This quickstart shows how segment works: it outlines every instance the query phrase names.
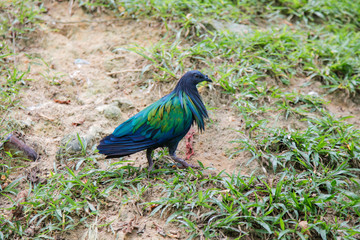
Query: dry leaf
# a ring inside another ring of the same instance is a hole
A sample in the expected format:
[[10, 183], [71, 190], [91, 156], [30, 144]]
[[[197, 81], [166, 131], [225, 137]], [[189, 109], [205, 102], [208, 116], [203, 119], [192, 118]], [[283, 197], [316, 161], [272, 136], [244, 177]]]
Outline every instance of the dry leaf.
[[308, 222], [306, 221], [301, 221], [300, 220], [299, 225], [301, 228], [302, 232], [303, 232], [308, 235], [310, 235], [310, 233], [308, 229]]
[[135, 229], [133, 228], [138, 228], [137, 224], [136, 217], [131, 220], [129, 221], [131, 222], [126, 223], [124, 229], [123, 227], [123, 232], [124, 234], [133, 233], [131, 232]]
[[61, 104], [64, 104], [69, 105], [71, 101], [72, 100], [62, 100], [54, 99], [54, 102]]
[[78, 126], [82, 125], [85, 121], [86, 120], [84, 120], [77, 122], [73, 122], [72, 125], [74, 126]]
[[158, 223], [153, 222], [154, 226], [155, 225], [157, 233], [162, 236], [164, 237], [168, 236], [167, 235], [162, 227], [157, 224]]
[[37, 167], [35, 165], [35, 167], [31, 169], [28, 171], [26, 171], [27, 177], [28, 180], [34, 184], [43, 183], [47, 182], [46, 181], [46, 179], [40, 177], [41, 173], [41, 170]]
[[158, 204], [154, 204], [150, 206], [150, 211], [154, 211], [152, 210], [158, 206], [160, 205]]

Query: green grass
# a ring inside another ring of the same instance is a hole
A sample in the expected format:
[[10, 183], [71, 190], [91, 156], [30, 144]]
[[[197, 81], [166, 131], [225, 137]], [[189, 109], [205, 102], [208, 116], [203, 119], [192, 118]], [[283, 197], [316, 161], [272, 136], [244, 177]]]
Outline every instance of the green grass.
[[[141, 215], [160, 217], [183, 228], [187, 239], [259, 238], [278, 239], [360, 239], [360, 183], [359, 178], [360, 132], [357, 126], [350, 124], [347, 117], [338, 118], [328, 111], [325, 97], [336, 92], [346, 93], [348, 100], [358, 101], [359, 85], [359, 5], [351, 1], [302, 1], [292, 0], [270, 1], [263, 0], [231, 1], [167, 1], [84, 0], [76, 2], [91, 14], [106, 9], [113, 10], [119, 17], [148, 18], [164, 23], [168, 31], [161, 41], [148, 48], [130, 45], [126, 49], [142, 56], [145, 63], [144, 70], [158, 84], [168, 84], [189, 69], [199, 69], [214, 79], [214, 94], [222, 93], [233, 100], [233, 108], [244, 121], [236, 147], [228, 155], [235, 158], [240, 151], [248, 151], [251, 156], [247, 162], [256, 161], [264, 167], [266, 174], [250, 173], [246, 176], [235, 173], [208, 174], [204, 168], [198, 171], [173, 169], [162, 161], [163, 151], [158, 156], [158, 164], [165, 166], [150, 175], [146, 170], [124, 165], [124, 162], [105, 162], [106, 167], [100, 169], [91, 146], [82, 146], [81, 156], [71, 156], [56, 165], [44, 182], [35, 184], [24, 178], [28, 193], [26, 201], [17, 202], [20, 178], [0, 190], [1, 196], [9, 202], [8, 207], [0, 211], [0, 239], [35, 237], [40, 238], [54, 238], [60, 234], [90, 224], [109, 207], [120, 209], [128, 204], [136, 206]], [[26, 73], [21, 72], [8, 60], [14, 52], [11, 48], [12, 41], [29, 37], [35, 28], [43, 8], [33, 8], [33, 1], [13, 1], [9, 4], [2, 3], [0, 10], [3, 42], [0, 49], [1, 77], [0, 91], [1, 137], [11, 130], [12, 119], [6, 119], [7, 112], [16, 110], [19, 91], [26, 80]], [[239, 35], [228, 29], [215, 30], [211, 18], [223, 23], [230, 22], [248, 25], [249, 31]], [[0, 166], [2, 175], [8, 180], [17, 167], [3, 162]], [[21, 205], [23, 216], [9, 217], [11, 211], [19, 210]], [[56, 80], [45, 71], [42, 75], [56, 84]], [[315, 95], [307, 92], [308, 86], [314, 86]], [[101, 225], [112, 229], [113, 223], [109, 221]], [[301, 86], [294, 90], [294, 83], [301, 81]], [[4, 14], [5, 9], [11, 10], [10, 17]], [[320, 82], [321, 88], [317, 89], [315, 82]]]
[[359, 28], [360, 8], [356, 2], [349, 0], [342, 1], [330, 0], [322, 0], [318, 1], [314, 0], [301, 1], [297, 0], [282, 0], [278, 1], [270, 0], [247, 0], [243, 1], [233, 0], [212, 1], [208, 0], [203, 1], [195, 0], [176, 1], [170, 0], [154, 0], [146, 1], [138, 0], [134, 1], [124, 0], [79, 0], [80, 5], [92, 10], [97, 7], [108, 8], [115, 10], [121, 16], [125, 15], [137, 18], [147, 16], [165, 21], [172, 21], [177, 22], [184, 26], [198, 23], [205, 19], [218, 19], [232, 21], [246, 20], [254, 23], [259, 19], [275, 20], [286, 19], [295, 23], [301, 22], [306, 24], [317, 23], [328, 24], [332, 26], [341, 27], [345, 25], [349, 26], [354, 29]]
[[[149, 2], [141, 1], [80, 1], [83, 6], [95, 6], [96, 4], [113, 8], [121, 15], [140, 17], [149, 16], [172, 26], [169, 31], [175, 26], [176, 37], [168, 39], [156, 45], [148, 54], [144, 54], [145, 49], [130, 49], [146, 57], [157, 70], [172, 76], [188, 68], [201, 67], [208, 66], [214, 72], [220, 74], [220, 82], [226, 90], [232, 90], [238, 86], [232, 82], [251, 77], [255, 79], [267, 76], [276, 79], [285, 84], [289, 84], [289, 79], [299, 76], [321, 81], [330, 92], [341, 91], [353, 96], [357, 95], [360, 89], [359, 74], [360, 63], [359, 58], [359, 35], [357, 31], [359, 27], [359, 6], [351, 1], [297, 1], [293, 0], [279, 1], [197, 1], [193, 0], [183, 1], [154, 1]], [[210, 20], [215, 19], [225, 22], [244, 22], [248, 25], [252, 26], [253, 32], [239, 36], [231, 33], [215, 31]], [[273, 28], [266, 27], [250, 24], [256, 22], [273, 21]], [[290, 27], [283, 23], [283, 18], [293, 22]], [[183, 38], [189, 41], [190, 45], [186, 47], [182, 46]], [[167, 80], [159, 75], [158, 80]], [[217, 60], [215, 64], [213, 58]]]
[[9, 1], [2, 1], [0, 4], [0, 39], [4, 39], [12, 41], [14, 47], [14, 41], [15, 42], [21, 39], [27, 39], [29, 34], [30, 33], [36, 30], [37, 24], [39, 21], [39, 14], [44, 11], [41, 1], [28, 0], [24, 1], [20, 0], [13, 0]]
[[338, 166], [344, 163], [349, 163], [350, 166], [355, 168], [359, 166], [360, 149], [358, 144], [360, 136], [360, 132], [354, 126], [343, 121], [345, 119], [337, 119], [325, 112], [323, 117], [306, 118], [308, 122], [306, 130], [297, 130], [278, 128], [268, 128], [268, 126], [257, 126], [251, 130], [251, 138], [239, 140], [243, 149], [250, 150], [253, 156], [252, 160], [256, 159], [268, 166], [274, 171], [281, 170], [285, 168], [319, 171], [321, 172]]
[[186, 69], [197, 68], [207, 69], [210, 74], [219, 75], [219, 83], [226, 90], [233, 93], [250, 85], [255, 86], [259, 80], [272, 79], [280, 84], [289, 85], [290, 79], [298, 77], [321, 82], [330, 92], [337, 91], [345, 91], [350, 97], [358, 94], [360, 88], [359, 73], [360, 65], [359, 56], [359, 34], [340, 31], [336, 34], [326, 32], [320, 29], [317, 36], [309, 36], [302, 30], [298, 29], [294, 30], [287, 27], [267, 30], [257, 30], [244, 36], [240, 36], [233, 34], [217, 32], [204, 35], [202, 40], [189, 45], [181, 46], [180, 33], [175, 37], [168, 37], [148, 50], [136, 46], [128, 49], [138, 53], [148, 60], [151, 67], [155, 69], [155, 80], [169, 81], [165, 79], [171, 77], [175, 80], [174, 76], [178, 75]]
[[[359, 235], [358, 222], [359, 212], [357, 208], [359, 204], [358, 180], [359, 152], [359, 131], [352, 125], [333, 116], [324, 109], [327, 103], [321, 97], [283, 90], [295, 79], [304, 77], [304, 86], [319, 80], [330, 93], [337, 91], [347, 92], [349, 98], [356, 98], [359, 88], [358, 34], [353, 30], [358, 28], [356, 7], [350, 2], [308, 2], [303, 4], [295, 1], [283, 1], [276, 3], [271, 1], [238, 3], [245, 12], [252, 12], [256, 14], [247, 18], [250, 22], [255, 19], [264, 18], [275, 22], [271, 29], [252, 25], [252, 31], [240, 36], [227, 31], [221, 32], [211, 29], [193, 29], [196, 24], [204, 21], [210, 12], [206, 3], [202, 7], [205, 11], [198, 11], [195, 0], [191, 9], [182, 5], [165, 8], [166, 3], [156, 4], [141, 13], [163, 18], [167, 24], [178, 26], [177, 36], [167, 36], [159, 43], [148, 49], [137, 46], [128, 48], [144, 57], [149, 63], [144, 70], [153, 69], [155, 81], [175, 81], [175, 77], [189, 69], [198, 68], [211, 75], [224, 90], [233, 96], [242, 116], [245, 120], [245, 140], [240, 138], [238, 151], [250, 151], [252, 155], [250, 161], [258, 161], [274, 174], [274, 182], [268, 182], [267, 177], [227, 175], [231, 183], [218, 181], [224, 177], [206, 178], [201, 181], [206, 187], [179, 177], [176, 173], [174, 178], [161, 184], [165, 197], [148, 203], [158, 205], [153, 212], [172, 221], [178, 221], [185, 227], [191, 238], [200, 237], [208, 239], [226, 236], [240, 238], [245, 236], [287, 239], [317, 237], [324, 239], [342, 237], [355, 240]], [[275, 25], [284, 17], [300, 25]], [[228, 21], [239, 21], [229, 13], [226, 18], [217, 13], [216, 18]], [[286, 124], [303, 122], [293, 129]], [[341, 3], [350, 12], [340, 9]], [[306, 222], [307, 229], [298, 225]], [[190, 17], [194, 25], [187, 24]], [[191, 30], [193, 35], [185, 34]]]
[[[246, 176], [234, 174], [228, 175], [223, 173], [213, 176], [205, 176], [201, 171], [197, 172], [180, 170], [158, 170], [156, 176], [149, 179], [147, 173], [132, 167], [120, 167], [110, 166], [106, 170], [84, 169], [77, 173], [69, 168], [52, 173], [45, 184], [41, 184], [28, 188], [32, 193], [23, 204], [26, 222], [19, 220], [11, 222], [5, 221], [3, 227], [5, 236], [26, 236], [24, 230], [32, 226], [37, 226], [36, 235], [40, 237], [51, 237], [53, 232], [68, 231], [85, 222], [111, 203], [106, 203], [107, 198], [115, 193], [123, 206], [131, 202], [139, 206], [142, 214], [148, 214], [152, 206], [156, 206], [149, 215], [159, 215], [169, 222], [178, 222], [185, 227], [190, 239], [201, 236], [207, 239], [223, 236], [242, 237], [240, 236], [275, 237], [286, 239], [297, 237], [305, 239], [309, 234], [325, 239], [345, 236], [349, 239], [355, 239], [354, 235], [360, 233], [360, 229], [356, 229], [360, 213], [357, 209], [360, 198], [352, 186], [356, 183], [356, 177], [345, 162], [334, 169], [329, 169], [321, 174], [312, 171], [296, 172], [287, 169], [270, 179], [266, 176]], [[150, 201], [145, 201], [148, 189], [161, 189], [161, 193]], [[303, 230], [298, 224], [305, 220], [309, 226]], [[12, 230], [11, 234], [5, 231]]]
[[[146, 54], [144, 49], [132, 50], [141, 53], [160, 71], [172, 76], [186, 68], [202, 67], [208, 66], [213, 73], [218, 73], [222, 77], [219, 81], [226, 90], [232, 90], [238, 85], [226, 86], [239, 79], [251, 77], [255, 79], [267, 76], [277, 79], [287, 85], [290, 78], [297, 76], [306, 77], [322, 82], [330, 92], [337, 91], [344, 91], [351, 95], [356, 95], [359, 90], [359, 35], [355, 29], [358, 29], [359, 7], [350, 1], [309, 1], [305, 2], [293, 1], [259, 1], [244, 1], [240, 2], [222, 1], [213, 2], [183, 1], [153, 1], [144, 7], [145, 1], [134, 2], [120, 1], [115, 2], [124, 9], [130, 15], [136, 13], [136, 16], [148, 15], [155, 18], [159, 18], [167, 24], [176, 26], [176, 37], [165, 39]], [[256, 13], [254, 19], [264, 19], [269, 21], [273, 18], [278, 19], [271, 28], [253, 25], [253, 32], [239, 36], [231, 33], [215, 31], [209, 24], [209, 17], [224, 21], [239, 22], [247, 11]], [[285, 17], [302, 19], [302, 23], [290, 26], [276, 23]], [[190, 45], [184, 45], [182, 37], [186, 39]], [[254, 7], [261, 8], [254, 11]], [[226, 77], [226, 81], [220, 80]]]
[[22, 42], [28, 38], [31, 32], [35, 31], [39, 22], [39, 14], [45, 10], [40, 2], [31, 0], [25, 1], [12, 0], [14, 1], [2, 1], [0, 4], [0, 118], [0, 141], [2, 141], [5, 133], [13, 129], [5, 124], [7, 124], [6, 117], [9, 111], [17, 105], [18, 101], [17, 96], [21, 86], [25, 85], [27, 71], [21, 71], [17, 68], [16, 53]]
[[[187, 180], [189, 176], [183, 176], [177, 172], [173, 178], [164, 183], [164, 197], [148, 204], [159, 204], [152, 212], [159, 212], [167, 217], [168, 221], [177, 221], [182, 223], [190, 234], [189, 238], [202, 237], [206, 239], [218, 238], [223, 235], [239, 238], [247, 236], [266, 237], [286, 239], [300, 238], [305, 239], [308, 231], [313, 237], [318, 236], [324, 239], [338, 237], [343, 229], [346, 235], [351, 236], [355, 232], [359, 233], [359, 229], [351, 229], [350, 225], [340, 223], [347, 219], [347, 214], [354, 215], [351, 221], [356, 224], [359, 212], [353, 207], [340, 210], [342, 205], [351, 206], [358, 204], [358, 198], [349, 200], [346, 196], [352, 192], [347, 191], [351, 182], [347, 179], [354, 176], [347, 169], [345, 165], [323, 176], [308, 172], [298, 174], [287, 171], [277, 175], [273, 179], [263, 176], [253, 176], [247, 177], [235, 174], [225, 176], [221, 175], [205, 178], [200, 174], [191, 173], [192, 181]], [[326, 214], [332, 210], [337, 217], [332, 224]], [[302, 229], [297, 225], [302, 221], [307, 221], [308, 229]], [[334, 205], [332, 201], [338, 202], [338, 206]]]
[[[29, 33], [34, 31], [40, 9], [34, 4], [34, 1], [2, 1], [0, 4], [0, 153], [0, 195], [2, 203], [8, 201], [12, 203], [11, 209], [21, 208], [16, 201], [16, 196], [19, 192], [19, 184], [23, 181], [23, 177], [11, 178], [18, 172], [18, 168], [22, 167], [18, 165], [19, 159], [15, 158], [9, 153], [4, 153], [3, 148], [3, 144], [6, 136], [11, 132], [15, 130], [16, 122], [10, 116], [11, 112], [16, 110], [19, 106], [19, 92], [21, 88], [25, 86], [28, 80], [26, 76], [28, 71], [19, 71], [16, 60], [16, 52], [18, 52], [19, 43], [27, 38]], [[0, 208], [0, 239], [8, 239], [10, 235], [23, 236], [25, 230], [19, 221], [13, 221], [10, 215], [3, 214], [9, 210]]]

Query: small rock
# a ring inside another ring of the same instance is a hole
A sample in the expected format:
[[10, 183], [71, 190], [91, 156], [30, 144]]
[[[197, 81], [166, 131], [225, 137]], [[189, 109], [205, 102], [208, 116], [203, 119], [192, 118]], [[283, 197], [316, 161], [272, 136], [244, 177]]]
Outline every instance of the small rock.
[[86, 61], [88, 60], [80, 59], [75, 59], [74, 64], [79, 65], [90, 65], [90, 62]]
[[108, 105], [103, 105], [96, 107], [96, 109], [99, 113], [103, 113], [105, 109], [107, 106]]
[[83, 146], [84, 146], [85, 150], [92, 146], [95, 142], [95, 138], [98, 137], [99, 133], [103, 131], [102, 130], [99, 126], [94, 125], [96, 126], [91, 126], [86, 134], [79, 134], [80, 140], [81, 138], [81, 143], [79, 141], [77, 133], [70, 134], [63, 137], [60, 143], [60, 148], [58, 149], [56, 158], [59, 160], [66, 156], [79, 154], [82, 153], [82, 148], [81, 144], [82, 142]]
[[75, 85], [77, 81], [78, 82], [81, 82], [84, 78], [83, 73], [82, 75], [81, 71], [77, 70], [71, 73], [69, 73], [69, 76], [72, 81], [72, 84]]
[[121, 56], [118, 57], [109, 59], [108, 59], [103, 62], [103, 66], [105, 70], [105, 71], [110, 72], [117, 71], [121, 70], [121, 68], [126, 62], [126, 61], [125, 57]]
[[31, 127], [35, 125], [35, 122], [33, 121], [28, 117], [28, 118], [24, 120], [20, 120], [16, 122], [18, 125], [20, 129], [26, 129]]
[[[70, 154], [73, 154], [81, 152], [82, 149], [81, 144], [78, 138], [78, 135], [76, 134], [71, 134], [64, 136], [62, 140], [61, 141], [61, 149], [66, 150], [64, 151]], [[81, 137], [79, 134], [79, 136], [84, 147], [86, 148], [87, 144], [87, 143], [84, 137]]]
[[319, 94], [318, 93], [314, 91], [311, 91], [307, 94], [310, 96], [315, 97], [319, 97]]
[[85, 139], [88, 143], [92, 143], [94, 142], [96, 137], [98, 136], [101, 131], [102, 133], [102, 128], [101, 128], [98, 126], [91, 126], [88, 131], [89, 132], [85, 135]]
[[126, 98], [117, 98], [119, 99], [114, 99], [114, 103], [123, 111], [127, 111], [131, 109], [134, 109], [135, 107], [132, 101]]
[[215, 20], [210, 20], [212, 21], [207, 21], [204, 23], [208, 29], [212, 30], [211, 31], [215, 30], [219, 31], [223, 31], [224, 30], [224, 26], [222, 22]]
[[120, 108], [114, 105], [104, 105], [96, 108], [96, 110], [104, 114], [106, 118], [114, 120], [119, 120], [123, 119], [121, 110], [120, 109]]
[[235, 23], [229, 23], [229, 22], [214, 20], [213, 18], [213, 20], [206, 22], [205, 23], [210, 30], [215, 30], [220, 32], [223, 31], [228, 30], [228, 31], [236, 34], [243, 35], [244, 35], [254, 31], [247, 25]]
[[249, 26], [243, 24], [231, 23], [227, 23], [225, 26], [229, 31], [240, 35], [245, 35], [253, 31], [252, 30]]
[[83, 151], [82, 146], [83, 145], [85, 151], [89, 145], [90, 145], [94, 138], [91, 134], [91, 136], [83, 136], [79, 135], [79, 137], [81, 141], [81, 144], [80, 142], [77, 134], [70, 134], [65, 136], [64, 136], [62, 140], [61, 141], [61, 145], [58, 151], [57, 152], [57, 159], [61, 158], [61, 156], [66, 156], [79, 154]]
[[121, 116], [121, 112], [120, 108], [119, 108], [115, 106], [111, 105], [106, 108], [105, 107], [104, 114], [106, 118], [116, 120], [120, 118]]

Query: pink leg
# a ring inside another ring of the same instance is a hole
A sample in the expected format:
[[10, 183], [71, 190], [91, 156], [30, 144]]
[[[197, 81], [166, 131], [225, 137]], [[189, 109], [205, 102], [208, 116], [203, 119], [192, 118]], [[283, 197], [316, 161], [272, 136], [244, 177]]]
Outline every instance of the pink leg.
[[192, 155], [194, 155], [194, 150], [192, 145], [193, 137], [195, 133], [195, 131], [192, 127], [185, 137], [186, 141], [186, 160], [189, 160]]

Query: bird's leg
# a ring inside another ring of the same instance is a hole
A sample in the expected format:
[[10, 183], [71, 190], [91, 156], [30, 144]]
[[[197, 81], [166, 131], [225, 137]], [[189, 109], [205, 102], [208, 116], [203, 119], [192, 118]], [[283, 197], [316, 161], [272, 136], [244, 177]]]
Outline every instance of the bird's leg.
[[178, 163], [179, 163], [185, 168], [189, 167], [194, 168], [200, 168], [197, 166], [195, 166], [186, 162], [182, 159], [176, 156], [175, 152], [177, 147], [177, 145], [175, 146], [170, 146], [169, 149], [169, 153], [171, 158]]
[[149, 173], [152, 169], [153, 167], [153, 161], [152, 156], [151, 156], [154, 149], [150, 148], [148, 150], [147, 148], [146, 154], [149, 165], [148, 170]]
[[186, 141], [186, 156], [185, 160], [189, 160], [192, 155], [194, 155], [194, 150], [192, 144], [194, 133], [195, 135], [195, 131], [192, 127], [188, 132], [185, 137]]
[[189, 167], [194, 168], [199, 168], [199, 166], [197, 166], [190, 164], [186, 162], [182, 159], [178, 157], [174, 154], [175, 155], [170, 155], [171, 158], [175, 161], [179, 163], [185, 168]]

